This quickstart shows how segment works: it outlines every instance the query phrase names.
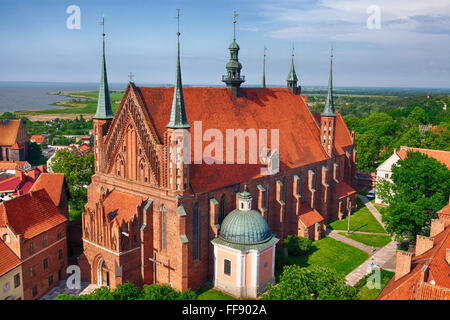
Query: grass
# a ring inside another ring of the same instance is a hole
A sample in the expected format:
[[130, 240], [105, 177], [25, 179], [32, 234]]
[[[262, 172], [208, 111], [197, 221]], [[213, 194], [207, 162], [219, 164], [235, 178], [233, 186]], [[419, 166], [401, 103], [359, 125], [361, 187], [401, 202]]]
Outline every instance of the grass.
[[367, 286], [367, 282], [368, 278], [374, 275], [375, 271], [368, 275], [364, 277], [354, 286], [358, 291], [358, 296], [360, 300], [375, 300], [389, 281], [394, 275], [395, 273], [380, 268], [380, 273], [381, 279], [380, 284], [380, 288], [378, 289], [375, 288], [371, 289]]
[[349, 273], [362, 263], [369, 258], [369, 254], [361, 250], [347, 244], [338, 241], [329, 237], [313, 242], [311, 253], [301, 256], [290, 256], [286, 257], [279, 251], [276, 252], [276, 279], [281, 274], [283, 265], [287, 265], [296, 264], [302, 267], [309, 267], [318, 266], [327, 267], [335, 270], [343, 275], [347, 275]]
[[[357, 198], [358, 205], [358, 209], [351, 214], [350, 223], [350, 231], [358, 231], [379, 233], [383, 233], [387, 232], [384, 229], [373, 216], [365, 205]], [[347, 230], [348, 220], [348, 215], [342, 220], [337, 220], [329, 223], [330, 227], [335, 230]]]
[[340, 235], [346, 236], [346, 237], [364, 244], [373, 247], [382, 247], [388, 244], [391, 240], [390, 236], [386, 235], [379, 235], [365, 234], [353, 233], [349, 235], [348, 235], [344, 232], [339, 232]]
[[[98, 94], [97, 90], [90, 92], [77, 92], [66, 94], [65, 96], [74, 98], [71, 100], [63, 101], [52, 104], [54, 106], [59, 108], [46, 109], [42, 110], [24, 111], [19, 112], [21, 115], [46, 114], [95, 114], [97, 106]], [[123, 92], [118, 91], [110, 92], [111, 105], [114, 113], [116, 111], [123, 96]], [[82, 98], [84, 100], [76, 101], [77, 98]]]
[[198, 296], [197, 300], [236, 300], [234, 297], [230, 296], [219, 291], [205, 286], [196, 291], [196, 292]]

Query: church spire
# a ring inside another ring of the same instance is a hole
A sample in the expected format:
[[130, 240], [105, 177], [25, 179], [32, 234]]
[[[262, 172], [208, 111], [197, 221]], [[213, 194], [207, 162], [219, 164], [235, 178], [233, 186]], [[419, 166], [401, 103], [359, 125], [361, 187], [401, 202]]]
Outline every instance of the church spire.
[[179, 8], [178, 10], [178, 31], [177, 33], [178, 41], [177, 45], [178, 49], [177, 54], [177, 58], [176, 77], [174, 91], [170, 121], [165, 127], [175, 129], [186, 129], [191, 128], [187, 121], [182, 86], [181, 72], [180, 61], [180, 43], [179, 39], [180, 35], [179, 28]]
[[100, 23], [103, 27], [103, 34], [102, 32], [103, 40], [103, 49], [102, 60], [101, 75], [99, 91], [97, 110], [95, 115], [94, 115], [93, 119], [100, 119], [104, 120], [113, 119], [114, 115], [111, 108], [109, 89], [107, 78], [106, 62], [105, 55], [105, 43], [104, 20], [104, 16], [103, 19]]
[[238, 59], [238, 52], [240, 49], [238, 44], [237, 44], [235, 36], [236, 18], [238, 15], [235, 11], [233, 22], [234, 26], [233, 41], [229, 47], [230, 55], [230, 59], [226, 66], [227, 74], [222, 76], [222, 81], [226, 83], [227, 86], [232, 92], [236, 97], [239, 97], [239, 93], [240, 85], [245, 81], [245, 77], [240, 75], [240, 73], [242, 66]]
[[328, 94], [326, 102], [325, 107], [321, 115], [324, 116], [337, 116], [335, 115], [334, 104], [333, 94], [332, 73], [332, 64], [333, 52], [333, 48], [331, 48], [330, 63], [330, 69], [328, 87]]
[[294, 64], [294, 47], [292, 47], [292, 56], [290, 70], [287, 79], [287, 88], [290, 89], [295, 95], [297, 92], [297, 85], [298, 79], [295, 71]]
[[262, 88], [266, 88], [265, 71], [265, 67], [266, 55], [266, 51], [267, 49], [264, 45], [264, 49], [263, 66], [262, 83]]

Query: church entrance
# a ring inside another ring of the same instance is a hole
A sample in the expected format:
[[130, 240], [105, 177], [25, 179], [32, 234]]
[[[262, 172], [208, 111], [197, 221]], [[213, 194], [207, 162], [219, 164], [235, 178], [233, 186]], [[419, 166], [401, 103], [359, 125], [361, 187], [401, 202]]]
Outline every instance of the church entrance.
[[105, 263], [103, 259], [100, 259], [98, 263], [97, 272], [97, 285], [101, 287], [110, 285], [109, 280], [109, 273]]

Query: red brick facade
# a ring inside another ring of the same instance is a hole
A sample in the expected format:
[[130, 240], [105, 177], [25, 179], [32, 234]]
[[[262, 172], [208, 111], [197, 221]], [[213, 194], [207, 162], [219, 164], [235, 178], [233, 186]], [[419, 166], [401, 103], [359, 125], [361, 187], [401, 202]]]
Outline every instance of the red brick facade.
[[[242, 189], [242, 185], [247, 184], [256, 206], [268, 223], [271, 231], [281, 240], [290, 234], [303, 234], [303, 226], [299, 218], [304, 213], [301, 209], [303, 203], [315, 210], [326, 220], [339, 218], [339, 210], [346, 212], [346, 206], [355, 204], [354, 193], [337, 198], [343, 182], [352, 189], [355, 185], [356, 152], [353, 147], [353, 139], [339, 113], [332, 121], [334, 148], [330, 157], [325, 151], [320, 139], [320, 118], [310, 113], [303, 98], [285, 89], [241, 89], [241, 98], [233, 98], [227, 89], [205, 88], [188, 88], [184, 91], [189, 123], [202, 120], [204, 127], [214, 128], [222, 117], [220, 130], [224, 132], [226, 127], [239, 128], [242, 114], [238, 118], [224, 119], [237, 116], [229, 108], [240, 108], [241, 112], [261, 115], [260, 124], [273, 120], [271, 113], [278, 111], [283, 114], [296, 113], [290, 117], [298, 117], [298, 128], [268, 123], [265, 128], [280, 127], [280, 171], [273, 175], [259, 175], [261, 166], [244, 164], [222, 165], [192, 164], [170, 165], [171, 151], [176, 144], [174, 133], [164, 128], [168, 121], [173, 88], [137, 88], [130, 83], [113, 120], [94, 120], [94, 151], [96, 172], [88, 189], [88, 203], [82, 216], [84, 251], [79, 260], [83, 279], [96, 283], [108, 284], [112, 287], [129, 280], [139, 285], [147, 283], [169, 283], [178, 290], [196, 288], [213, 279], [214, 265], [213, 245], [209, 241], [216, 237], [223, 215], [236, 208], [236, 193]], [[206, 109], [213, 106], [208, 100], [213, 94], [217, 100], [215, 108], [223, 107], [212, 116]], [[259, 101], [265, 101], [264, 110], [260, 110]]]

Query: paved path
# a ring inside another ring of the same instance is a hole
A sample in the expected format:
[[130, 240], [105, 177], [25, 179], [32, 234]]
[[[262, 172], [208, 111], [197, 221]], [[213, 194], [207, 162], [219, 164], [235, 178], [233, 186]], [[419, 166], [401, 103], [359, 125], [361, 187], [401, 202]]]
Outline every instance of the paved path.
[[[354, 231], [350, 230], [350, 234], [361, 234], [376, 235], [380, 235], [389, 236], [389, 234], [387, 233], [380, 233], [370, 232], [358, 231]], [[347, 230], [343, 230], [333, 229], [333, 231], [340, 232], [345, 232], [346, 234]]]
[[395, 241], [391, 241], [391, 242], [379, 250], [373, 255], [350, 273], [346, 276], [346, 280], [349, 285], [353, 285], [357, 283], [363, 277], [371, 272], [370, 266], [372, 263], [382, 269], [395, 272], [395, 265], [392, 269], [391, 259], [395, 256], [397, 248], [397, 244]]
[[362, 243], [351, 239], [345, 236], [338, 234], [339, 231], [333, 230], [327, 235], [330, 237], [341, 242], [345, 243], [362, 250], [366, 252], [370, 255], [372, 255], [376, 250], [377, 249], [366, 245]]
[[362, 201], [372, 214], [374, 217], [383, 227], [385, 230], [385, 226], [383, 222], [382, 221], [382, 217], [380, 213], [376, 208], [369, 200], [366, 196], [358, 194], [357, 195], [361, 201]]
[[55, 287], [48, 292], [43, 296], [39, 299], [42, 300], [55, 300], [56, 298], [59, 294], [78, 295], [83, 294], [87, 294], [98, 288], [98, 286], [87, 282], [83, 282], [80, 284], [81, 288], [79, 289], [68, 289], [66, 284], [66, 280], [61, 280], [56, 287]]
[[[386, 270], [395, 272], [395, 259], [397, 247], [397, 242], [393, 240], [385, 246], [381, 248], [373, 248], [371, 247], [338, 234], [340, 232], [346, 232], [346, 230], [327, 230], [327, 233], [330, 237], [353, 246], [368, 253], [371, 257], [356, 268], [346, 276], [346, 280], [349, 285], [354, 285], [362, 278], [371, 272], [371, 266], [372, 262], [374, 265]], [[364, 196], [359, 194], [357, 195], [366, 206], [377, 221], [385, 228], [381, 215], [374, 205]], [[372, 234], [387, 235], [382, 233], [375, 233], [367, 232], [351, 231], [353, 233]]]

